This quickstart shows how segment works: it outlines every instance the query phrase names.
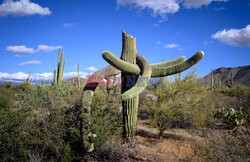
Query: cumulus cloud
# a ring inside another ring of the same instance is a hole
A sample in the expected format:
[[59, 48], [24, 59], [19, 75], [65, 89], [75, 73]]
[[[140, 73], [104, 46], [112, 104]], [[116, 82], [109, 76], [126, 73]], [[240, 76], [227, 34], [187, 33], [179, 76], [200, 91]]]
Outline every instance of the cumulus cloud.
[[166, 48], [176, 48], [180, 46], [177, 44], [167, 44], [163, 47]]
[[42, 8], [39, 4], [33, 3], [28, 0], [12, 1], [14, 0], [5, 0], [0, 6], [0, 17], [5, 17], [9, 15], [14, 16], [19, 16], [34, 15], [38, 14], [39, 15], [50, 15], [51, 13], [51, 12], [48, 7]]
[[92, 66], [89, 67], [87, 67], [86, 70], [89, 71], [93, 72], [99, 70]]
[[8, 51], [16, 53], [31, 54], [37, 53], [37, 52], [41, 51], [46, 52], [50, 52], [56, 50], [60, 49], [58, 48], [63, 48], [63, 46], [54, 46], [42, 45], [38, 45], [37, 49], [36, 50], [32, 48], [29, 48], [24, 45], [20, 45], [22, 46], [7, 46], [6, 49]]
[[38, 51], [51, 52], [49, 51], [59, 50], [57, 49], [62, 48], [62, 46], [51, 46], [43, 45], [39, 45], [38, 47]]
[[[4, 73], [0, 72], [0, 80], [10, 81], [19, 82], [23, 80], [27, 79], [29, 74], [27, 73], [22, 72], [12, 73]], [[49, 72], [44, 72], [46, 73], [38, 73], [32, 74], [31, 72], [30, 78], [33, 80], [31, 81], [48, 80], [53, 80], [53, 74]], [[64, 73], [64, 79], [66, 80], [73, 77], [73, 76], [77, 76], [77, 72], [67, 72], [69, 73]], [[87, 74], [86, 72], [80, 72], [80, 76], [83, 78], [86, 78]]]
[[249, 46], [250, 48], [250, 25], [248, 25], [244, 28], [240, 29], [232, 29], [226, 30], [226, 29], [219, 31], [212, 35], [212, 38], [215, 39], [216, 39], [223, 43], [236, 46]]
[[137, 8], [142, 9], [149, 9], [153, 10], [154, 15], [164, 15], [170, 13], [174, 13], [178, 11], [180, 7], [178, 1], [176, 0], [117, 0], [117, 4], [122, 6], [131, 5]]
[[19, 66], [31, 64], [41, 64], [41, 62], [37, 60], [33, 60], [29, 61], [18, 64]]
[[[213, 2], [226, 2], [230, 0], [116, 0], [118, 6], [131, 6], [135, 8], [137, 8], [141, 10], [146, 9], [150, 9], [152, 10], [154, 15], [158, 15], [162, 16], [164, 22], [165, 20], [166, 22], [166, 14], [171, 14], [175, 13], [179, 11], [181, 4], [184, 8], [188, 9], [195, 8], [199, 8], [203, 6], [206, 6], [212, 3]], [[155, 27], [158, 27], [159, 25], [160, 24], [156, 23], [152, 25]], [[220, 10], [225, 9], [222, 7], [220, 8], [217, 9]]]
[[33, 54], [37, 52], [38, 51], [32, 48], [28, 48], [24, 45], [20, 45], [22, 46], [7, 46], [6, 49], [8, 51], [16, 53], [31, 54]]
[[213, 2], [226, 2], [230, 0], [184, 0], [183, 2], [183, 6], [186, 8], [190, 9], [191, 8], [199, 8], [203, 6], [206, 6]]

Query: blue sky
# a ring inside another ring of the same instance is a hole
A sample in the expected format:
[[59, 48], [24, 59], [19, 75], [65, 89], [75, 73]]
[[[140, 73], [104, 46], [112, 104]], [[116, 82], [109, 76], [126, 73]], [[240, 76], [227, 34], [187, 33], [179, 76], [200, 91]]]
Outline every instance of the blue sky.
[[119, 57], [121, 53], [121, 31], [124, 30], [137, 37], [137, 49], [139, 54], [145, 56], [150, 63], [160, 62], [163, 60], [171, 60], [181, 56], [191, 57], [192, 55], [200, 50], [204, 51], [205, 57], [195, 66], [199, 68], [199, 75], [204, 76], [210, 72], [211, 68], [215, 69], [221, 67], [233, 67], [246, 65], [250, 65], [250, 0], [136, 0], [76, 0], [72, 1], [68, 0], [0, 0], [0, 78], [9, 79], [22, 79], [27, 78], [28, 71], [31, 71], [33, 79], [47, 79], [52, 78], [52, 73], [57, 65], [57, 50], [60, 46], [64, 52], [66, 62], [65, 73], [65, 79], [71, 77], [76, 70], [76, 64], [80, 64], [81, 75], [84, 77], [87, 73], [108, 65], [103, 59], [101, 55], [103, 51], [108, 50]]

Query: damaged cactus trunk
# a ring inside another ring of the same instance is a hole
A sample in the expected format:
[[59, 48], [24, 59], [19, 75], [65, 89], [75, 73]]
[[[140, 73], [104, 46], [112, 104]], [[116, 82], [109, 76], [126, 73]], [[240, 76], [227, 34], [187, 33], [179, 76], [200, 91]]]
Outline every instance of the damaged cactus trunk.
[[[133, 139], [132, 138], [136, 131], [137, 114], [138, 110], [138, 94], [137, 96], [122, 101], [123, 113], [123, 136], [124, 142], [129, 142]], [[128, 33], [123, 32], [122, 35], [122, 51], [121, 60], [123, 60], [132, 64], [136, 64], [136, 58], [137, 54], [136, 45], [136, 38], [127, 34]], [[130, 74], [122, 71], [121, 75], [123, 79], [122, 80], [122, 87], [121, 91], [122, 95], [124, 93], [133, 87], [134, 87], [138, 79], [138, 75]]]

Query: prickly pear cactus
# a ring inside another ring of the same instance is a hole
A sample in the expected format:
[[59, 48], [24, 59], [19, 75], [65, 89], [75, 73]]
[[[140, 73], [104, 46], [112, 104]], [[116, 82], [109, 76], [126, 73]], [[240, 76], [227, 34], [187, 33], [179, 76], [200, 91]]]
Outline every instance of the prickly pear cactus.
[[[139, 56], [136, 47], [136, 38], [130, 35], [125, 32], [122, 32], [122, 53], [120, 58], [117, 58], [115, 55], [108, 51], [103, 52], [102, 56], [110, 65], [104, 68], [99, 70], [92, 75], [88, 80], [86, 85], [83, 91], [81, 108], [83, 116], [86, 117], [83, 121], [85, 124], [90, 123], [91, 113], [91, 104], [93, 95], [96, 88], [100, 84], [100, 78], [107, 78], [121, 73], [122, 79], [122, 85], [121, 94], [123, 110], [123, 134], [124, 142], [130, 142], [133, 138], [136, 131], [137, 116], [138, 108], [138, 99], [139, 95], [146, 87], [151, 77], [165, 77], [169, 75], [180, 73], [185, 70], [189, 68], [198, 62], [203, 58], [204, 54], [201, 50], [186, 61], [186, 58], [183, 56], [171, 61], [153, 64], [149, 64], [146, 58], [142, 56]], [[89, 145], [93, 146], [92, 144]]]

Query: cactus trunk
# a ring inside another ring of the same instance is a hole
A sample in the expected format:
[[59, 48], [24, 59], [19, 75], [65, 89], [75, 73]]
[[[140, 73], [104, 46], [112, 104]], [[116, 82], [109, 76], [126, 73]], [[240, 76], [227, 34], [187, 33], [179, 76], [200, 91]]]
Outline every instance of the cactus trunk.
[[56, 73], [56, 69], [54, 69], [54, 85], [56, 85], [57, 81]]
[[[138, 108], [138, 95], [134, 97], [126, 100], [122, 100], [123, 112], [123, 134], [124, 142], [130, 142], [132, 138], [136, 131], [137, 114]], [[137, 54], [136, 45], [136, 38], [131, 36], [124, 32], [123, 31], [122, 38], [122, 52], [121, 59], [127, 62], [134, 64], [136, 64], [136, 58]], [[138, 76], [136, 75], [132, 75], [128, 73], [122, 72], [121, 75], [123, 79], [122, 82], [122, 88], [121, 90], [122, 94], [129, 90], [130, 89], [134, 86], [138, 78]]]
[[211, 89], [214, 90], [214, 82], [213, 73], [213, 69], [211, 69]]

